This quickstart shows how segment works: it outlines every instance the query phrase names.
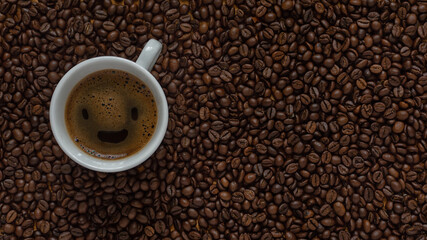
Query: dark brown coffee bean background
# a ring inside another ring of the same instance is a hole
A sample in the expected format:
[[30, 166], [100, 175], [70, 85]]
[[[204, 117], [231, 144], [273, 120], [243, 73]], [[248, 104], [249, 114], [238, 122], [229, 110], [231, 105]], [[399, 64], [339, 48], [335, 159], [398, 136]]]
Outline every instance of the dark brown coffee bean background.
[[[416, 240], [427, 239], [427, 43], [427, 5], [424, 1], [359, 0], [337, 1], [315, 0], [143, 0], [89, 0], [27, 1], [3, 0], [0, 4], [0, 239], [340, 239], [401, 239]], [[163, 88], [169, 104], [169, 125], [162, 144], [149, 160], [132, 170], [113, 174], [98, 173], [80, 167], [64, 154], [53, 137], [49, 123], [50, 98], [61, 77], [77, 63], [96, 56], [118, 56], [135, 61], [147, 41], [153, 38], [162, 42], [163, 50], [152, 72]]]

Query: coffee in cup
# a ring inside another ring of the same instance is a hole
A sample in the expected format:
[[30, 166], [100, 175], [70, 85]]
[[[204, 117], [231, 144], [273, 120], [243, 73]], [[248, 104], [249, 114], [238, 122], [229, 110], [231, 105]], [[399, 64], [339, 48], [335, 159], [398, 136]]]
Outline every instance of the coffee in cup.
[[157, 109], [155, 99], [149, 88], [139, 79], [135, 76], [127, 72], [116, 69], [105, 69], [88, 75], [83, 79], [74, 87], [69, 96], [66, 103], [65, 118], [67, 129], [75, 144], [89, 154], [96, 157], [110, 160], [123, 158], [137, 152], [147, 144], [153, 135], [157, 124]]

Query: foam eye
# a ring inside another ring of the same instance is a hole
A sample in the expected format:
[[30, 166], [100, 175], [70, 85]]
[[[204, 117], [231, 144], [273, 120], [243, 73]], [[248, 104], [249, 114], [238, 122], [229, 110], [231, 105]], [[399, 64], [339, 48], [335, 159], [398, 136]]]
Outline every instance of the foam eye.
[[131, 109], [131, 118], [136, 121], [138, 118], [138, 112], [137, 107], [136, 109], [135, 107]]
[[87, 120], [89, 117], [87, 109], [83, 109], [82, 111], [82, 115], [85, 120]]

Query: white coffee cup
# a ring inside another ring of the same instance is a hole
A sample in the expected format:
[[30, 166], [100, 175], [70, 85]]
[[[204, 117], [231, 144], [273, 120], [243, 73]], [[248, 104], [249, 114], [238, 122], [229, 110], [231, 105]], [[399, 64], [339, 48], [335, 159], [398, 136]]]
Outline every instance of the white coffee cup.
[[[79, 63], [66, 73], [56, 87], [52, 97], [50, 108], [50, 122], [53, 133], [57, 142], [66, 155], [67, 155], [77, 163], [89, 169], [102, 172], [117, 172], [127, 170], [136, 166], [142, 163], [150, 157], [160, 145], [164, 137], [167, 128], [168, 120], [168, 107], [166, 98], [161, 86], [150, 72], [160, 54], [162, 47], [161, 43], [153, 39], [148, 41], [136, 62], [136, 63], [123, 58], [110, 56], [96, 57]], [[83, 79], [90, 74], [105, 69], [118, 69], [132, 74], [140, 79], [151, 91], [154, 97], [157, 107], [157, 125], [153, 135], [149, 142], [141, 149], [137, 152], [129, 156], [114, 160], [104, 160], [93, 156], [87, 153], [75, 144], [67, 129], [65, 121], [65, 112], [67, 100], [73, 88]]]

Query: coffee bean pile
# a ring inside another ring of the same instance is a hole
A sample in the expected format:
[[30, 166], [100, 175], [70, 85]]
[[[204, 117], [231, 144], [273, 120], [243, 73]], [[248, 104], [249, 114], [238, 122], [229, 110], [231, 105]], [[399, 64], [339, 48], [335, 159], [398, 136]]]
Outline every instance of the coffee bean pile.
[[[288, 239], [355, 239], [419, 240], [427, 238], [427, 7], [422, 1], [375, 0], [116, 0], [1, 0], [0, 8], [0, 239]], [[49, 126], [49, 104], [54, 89], [64, 73], [83, 60], [97, 56], [110, 55], [136, 60], [144, 44], [152, 37], [163, 42], [163, 51], [152, 72], [164, 88], [170, 108], [168, 131], [160, 148], [148, 161], [135, 169], [115, 174], [94, 172], [81, 167], [69, 159], [57, 145]]]

